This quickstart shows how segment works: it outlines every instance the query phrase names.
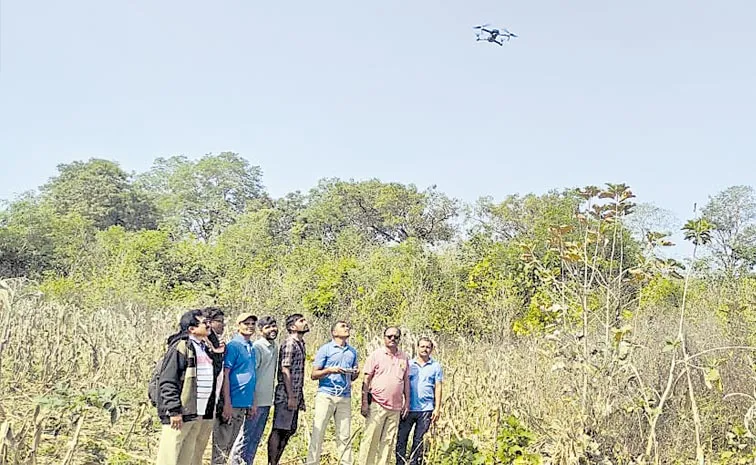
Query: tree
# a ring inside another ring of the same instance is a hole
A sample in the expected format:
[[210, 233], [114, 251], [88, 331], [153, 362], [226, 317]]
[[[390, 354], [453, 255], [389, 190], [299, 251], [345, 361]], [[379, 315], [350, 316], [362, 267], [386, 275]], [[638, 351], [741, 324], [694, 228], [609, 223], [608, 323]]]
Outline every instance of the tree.
[[209, 154], [194, 162], [183, 156], [176, 156], [168, 159], [158, 158], [149, 172], [140, 177], [139, 181], [154, 197], [164, 215], [164, 222], [174, 227], [181, 233], [192, 233], [205, 242], [216, 236], [246, 210], [267, 201], [262, 182], [261, 167], [252, 165], [246, 160], [233, 152], [224, 152], [217, 155]]
[[121, 169], [117, 163], [111, 161], [93, 158], [86, 162], [79, 161], [58, 165], [58, 174], [42, 187], [43, 199], [53, 207], [58, 214], [77, 214], [89, 221], [98, 229], [105, 229], [113, 225], [122, 226], [128, 230], [150, 229], [156, 227], [156, 208], [137, 187], [132, 184], [130, 175]]
[[712, 197], [702, 211], [704, 218], [714, 225], [711, 241], [708, 246], [716, 263], [729, 275], [734, 275], [746, 270], [750, 269], [756, 265], [756, 193], [751, 186], [740, 185], [730, 187]]
[[454, 233], [454, 228], [451, 222], [458, 214], [459, 207], [458, 202], [437, 191], [435, 185], [421, 192], [412, 184], [384, 183], [376, 179], [359, 182], [334, 179], [321, 181], [318, 187], [311, 191], [309, 204], [300, 217], [308, 231], [329, 242], [344, 228], [355, 228], [367, 237], [378, 243], [401, 243], [412, 237], [431, 244], [451, 239]]
[[28, 193], [8, 205], [6, 209], [0, 213], [0, 277], [17, 277], [21, 276], [37, 278], [47, 271], [66, 274], [77, 267], [82, 258], [87, 255], [86, 250], [94, 237], [95, 229], [90, 220], [83, 218], [79, 213], [73, 212], [60, 215], [49, 202], [45, 202], [38, 196]]

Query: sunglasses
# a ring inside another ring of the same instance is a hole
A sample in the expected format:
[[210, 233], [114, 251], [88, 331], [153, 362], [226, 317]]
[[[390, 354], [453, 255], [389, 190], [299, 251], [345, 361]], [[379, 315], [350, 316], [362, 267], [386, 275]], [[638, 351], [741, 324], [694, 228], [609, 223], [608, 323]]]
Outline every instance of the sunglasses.
[[398, 340], [402, 337], [400, 335], [392, 334], [391, 335], [387, 335], [385, 336], [387, 339]]

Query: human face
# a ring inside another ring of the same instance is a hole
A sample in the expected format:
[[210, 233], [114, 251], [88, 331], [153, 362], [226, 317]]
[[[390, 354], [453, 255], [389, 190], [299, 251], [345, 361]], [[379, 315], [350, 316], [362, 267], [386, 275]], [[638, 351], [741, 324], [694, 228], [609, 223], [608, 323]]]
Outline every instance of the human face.
[[429, 358], [433, 350], [433, 345], [430, 341], [421, 340], [418, 344], [418, 354], [421, 358], [425, 359]]
[[399, 330], [395, 328], [389, 328], [384, 335], [384, 343], [387, 348], [397, 348], [399, 344], [401, 338]]
[[309, 324], [306, 319], [305, 317], [299, 319], [294, 323], [293, 328], [294, 326], [294, 331], [300, 333], [306, 333], [310, 331]]
[[199, 322], [198, 326], [189, 326], [189, 333], [199, 339], [207, 337], [209, 333], [209, 327], [204, 317], [198, 317], [197, 319]]
[[349, 338], [350, 334], [351, 328], [349, 324], [344, 322], [338, 322], [334, 327], [332, 331], [332, 336], [335, 338], [342, 338], [344, 339]]
[[223, 317], [221, 315], [210, 321], [210, 328], [216, 335], [221, 336], [224, 334], [225, 328], [225, 322]]
[[245, 337], [252, 337], [255, 333], [256, 322], [257, 320], [253, 318], [248, 318], [240, 323], [239, 322], [238, 328], [238, 333]]
[[276, 323], [272, 323], [261, 328], [261, 333], [263, 337], [269, 341], [272, 341], [276, 339], [278, 335], [278, 329]]

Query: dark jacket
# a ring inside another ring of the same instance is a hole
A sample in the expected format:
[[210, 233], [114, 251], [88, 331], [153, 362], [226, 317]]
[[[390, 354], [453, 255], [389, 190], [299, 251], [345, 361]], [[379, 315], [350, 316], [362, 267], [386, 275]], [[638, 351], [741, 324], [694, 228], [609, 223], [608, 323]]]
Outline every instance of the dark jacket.
[[209, 400], [206, 412], [197, 412], [197, 395], [196, 356], [194, 345], [190, 342], [187, 334], [181, 334], [170, 337], [168, 341], [168, 348], [158, 380], [158, 393], [157, 412], [162, 424], [170, 424], [170, 416], [181, 414], [184, 422], [193, 421], [199, 417], [212, 418], [215, 410], [215, 393], [218, 374], [220, 373], [217, 363], [213, 363], [213, 392]]

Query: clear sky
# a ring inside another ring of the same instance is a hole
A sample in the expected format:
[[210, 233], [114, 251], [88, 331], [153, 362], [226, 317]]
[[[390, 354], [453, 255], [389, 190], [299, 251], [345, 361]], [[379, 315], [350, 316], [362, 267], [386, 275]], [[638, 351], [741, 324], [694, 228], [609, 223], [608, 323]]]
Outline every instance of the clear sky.
[[[683, 219], [690, 217], [693, 201], [703, 205], [709, 196], [733, 184], [756, 184], [756, 28], [756, 3], [750, 0], [716, 2], [696, 0], [579, 1], [425, 0], [259, 2], [251, 0], [198, 1], [194, 0], [67, 1], [0, 0], [0, 198], [8, 198], [46, 182], [59, 163], [99, 156], [117, 161], [128, 171], [146, 171], [156, 157], [183, 154], [193, 158], [209, 152], [235, 151], [262, 167], [266, 187], [273, 196], [310, 188], [322, 177], [411, 182], [423, 188], [434, 183], [447, 194], [470, 202], [484, 194], [499, 199], [510, 193], [544, 192], [549, 189], [607, 182], [627, 182], [642, 200], [667, 208]], [[520, 35], [504, 46], [475, 42], [472, 26], [483, 21], [503, 26]]]

